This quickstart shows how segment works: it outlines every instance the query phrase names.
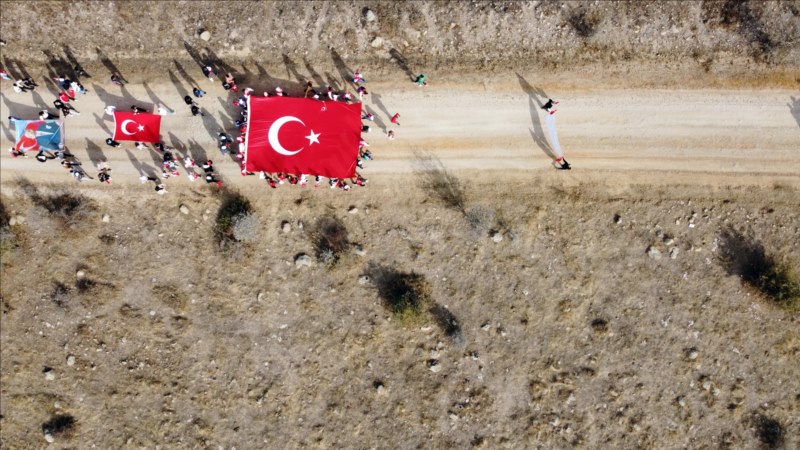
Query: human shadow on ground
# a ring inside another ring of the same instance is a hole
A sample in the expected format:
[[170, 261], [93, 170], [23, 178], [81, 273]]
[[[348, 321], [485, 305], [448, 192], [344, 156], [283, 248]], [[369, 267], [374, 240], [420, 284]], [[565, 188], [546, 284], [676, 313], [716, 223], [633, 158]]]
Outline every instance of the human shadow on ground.
[[327, 83], [323, 78], [311, 65], [307, 58], [304, 57], [303, 59], [305, 67], [314, 83], [318, 86], [325, 87]]
[[4, 112], [2, 120], [6, 120], [8, 115], [15, 116], [25, 119], [33, 119], [37, 117], [41, 108], [11, 101], [11, 99], [4, 94], [0, 94], [0, 98], [2, 98], [7, 108]]
[[150, 87], [147, 82], [143, 82], [143, 86], [153, 104], [157, 106], [153, 109], [156, 114], [155, 108], [162, 106], [168, 109], [173, 110], [167, 106], [160, 97], [158, 97]]
[[[391, 117], [391, 113], [389, 111], [383, 103], [381, 99], [381, 95], [372, 93], [371, 95], [372, 97], [373, 103], [377, 105], [380, 110], [387, 116], [385, 117]], [[381, 120], [381, 128], [386, 132], [386, 128]], [[377, 115], [375, 115], [376, 119], [377, 124]]]
[[392, 47], [389, 52], [392, 57], [394, 61], [405, 73], [409, 77], [411, 81], [416, 81], [416, 76], [415, 74], [408, 65], [407, 59], [404, 57], [400, 51]]
[[[17, 80], [25, 78], [31, 78], [30, 74], [22, 63], [18, 60], [10, 59], [4, 56], [4, 66], [11, 77]], [[50, 106], [36, 90], [31, 92], [32, 99], [35, 105], [39, 108], [46, 109], [50, 108]]]
[[188, 152], [195, 161], [200, 164], [208, 160], [207, 154], [202, 146], [193, 139], [188, 139]]
[[96, 113], [92, 113], [96, 123], [110, 136], [114, 135], [106, 124], [103, 118]]
[[376, 114], [377, 112], [373, 107], [365, 105], [363, 105], [363, 109], [368, 113], [374, 114], [373, 115], [373, 122], [380, 128], [385, 131], [386, 129], [386, 125], [384, 121]]
[[789, 98], [792, 100], [788, 104], [790, 111], [799, 127], [800, 125], [800, 98], [797, 98], [793, 96]]
[[294, 77], [297, 83], [303, 87], [306, 83], [307, 77], [302, 76], [297, 69], [297, 64], [286, 54], [282, 54], [283, 62], [286, 67], [287, 71], [287, 77]]
[[53, 79], [56, 77], [64, 77], [74, 81], [76, 78], [73, 70], [69, 63], [62, 58], [56, 56], [48, 50], [42, 50], [47, 59], [46, 65], [47, 71], [47, 77], [45, 81], [45, 85], [50, 92], [56, 97], [62, 89], [60, 85]]
[[189, 85], [190, 89], [199, 88], [198, 84], [194, 80], [187, 72], [184, 68], [178, 61], [173, 59], [173, 62], [176, 68], [177, 73], [181, 75], [181, 76], [186, 82]]
[[216, 73], [220, 80], [224, 80], [225, 74], [227, 73], [231, 73], [235, 75], [234, 69], [223, 60], [212, 50], [208, 47], [205, 47], [202, 51], [197, 49], [186, 41], [184, 41], [184, 47], [187, 51], [187, 52], [198, 65], [201, 70], [206, 66], [211, 66], [215, 73]]
[[63, 51], [70, 66], [73, 79], [77, 80], [79, 77], [77, 73], [76, 74], [74, 68], [80, 66], [84, 73], [83, 78], [91, 78], [90, 74], [86, 72], [82, 65], [80, 65], [77, 59], [74, 55], [71, 49], [68, 45], [63, 46]]
[[124, 149], [127, 155], [132, 164], [141, 177], [143, 175], [149, 177], [154, 178], [158, 177], [157, 171], [152, 167], [141, 163], [136, 157], [129, 149]]
[[90, 160], [95, 168], [100, 163], [107, 160], [101, 148], [95, 143], [88, 138], [85, 138], [86, 142], [86, 150]]
[[128, 83], [128, 81], [123, 74], [119, 69], [102, 51], [99, 47], [96, 47], [95, 50], [101, 63], [108, 69], [111, 75], [117, 74], [124, 83]]
[[529, 130], [533, 140], [545, 154], [552, 159], [557, 158], [550, 144], [547, 140], [540, 120], [538, 111], [544, 104], [541, 99], [549, 98], [542, 88], [533, 86], [529, 83], [518, 73], [516, 73], [518, 80], [523, 91], [528, 95], [530, 116], [531, 115], [532, 126]]
[[346, 86], [354, 86], [354, 84], [352, 83], [354, 71], [348, 66], [340, 55], [335, 49], [331, 49], [331, 57], [333, 61], [335, 66], [339, 72], [339, 74], [345, 85]]
[[3, 131], [6, 137], [10, 142], [14, 143], [16, 142], [16, 138], [14, 134], [11, 129], [11, 125], [9, 123], [8, 125], [4, 122], [0, 122], [0, 127]]
[[172, 70], [168, 70], [168, 74], [173, 85], [177, 90], [179, 95], [182, 99], [189, 95], [189, 92], [185, 88], [182, 82], [180, 81]]
[[122, 112], [130, 112], [133, 105], [137, 106], [146, 110], [152, 111], [156, 106], [148, 102], [142, 102], [135, 99], [132, 96], [123, 94], [121, 95], [113, 94], [107, 91], [98, 85], [94, 83], [92, 85], [92, 89], [97, 93], [98, 97], [104, 105], [108, 106], [109, 105], [115, 106], [117, 111]]

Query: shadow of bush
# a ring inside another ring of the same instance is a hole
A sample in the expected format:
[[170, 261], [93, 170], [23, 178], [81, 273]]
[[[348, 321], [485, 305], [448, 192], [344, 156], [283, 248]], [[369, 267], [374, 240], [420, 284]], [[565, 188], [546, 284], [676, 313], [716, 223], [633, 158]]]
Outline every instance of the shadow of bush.
[[379, 297], [383, 300], [384, 306], [392, 312], [393, 316], [402, 323], [417, 323], [423, 319], [423, 315], [430, 303], [431, 287], [423, 275], [412, 272], [403, 272], [391, 267], [383, 266], [372, 262], [364, 273], [372, 280], [373, 286], [377, 289]]
[[800, 285], [792, 275], [791, 267], [787, 264], [778, 264], [772, 255], [768, 255], [763, 245], [752, 237], [743, 234], [732, 228], [727, 228], [720, 233], [721, 262], [728, 273], [739, 276], [743, 282], [756, 290], [773, 303], [782, 308], [793, 311], [800, 311]]

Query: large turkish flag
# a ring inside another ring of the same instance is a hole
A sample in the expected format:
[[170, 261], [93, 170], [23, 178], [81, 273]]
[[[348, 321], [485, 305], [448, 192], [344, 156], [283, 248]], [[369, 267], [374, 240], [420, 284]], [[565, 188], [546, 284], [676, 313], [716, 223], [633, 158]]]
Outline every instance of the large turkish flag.
[[248, 103], [249, 116], [246, 139], [245, 170], [252, 172], [283, 172], [299, 175], [303, 174], [323, 176], [333, 178], [346, 178], [354, 176], [361, 128], [361, 103], [347, 104], [343, 102], [281, 97], [250, 97]]
[[130, 141], [154, 143], [160, 142], [160, 130], [161, 116], [156, 114], [142, 113], [137, 114], [126, 112], [114, 112], [115, 126], [115, 130], [113, 139], [116, 141]]

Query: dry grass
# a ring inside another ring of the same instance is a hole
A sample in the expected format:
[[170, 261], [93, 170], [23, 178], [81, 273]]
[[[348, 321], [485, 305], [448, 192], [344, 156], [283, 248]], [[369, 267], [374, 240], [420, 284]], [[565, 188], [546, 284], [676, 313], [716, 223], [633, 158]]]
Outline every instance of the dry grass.
[[[95, 200], [100, 211], [111, 211], [111, 222], [92, 221], [77, 234], [30, 220], [21, 227], [20, 252], [3, 272], [0, 345], [4, 445], [22, 448], [41, 447], [40, 425], [56, 413], [74, 416], [79, 427], [65, 445], [72, 447], [204, 447], [225, 441], [242, 448], [255, 441], [264, 447], [374, 448], [395, 441], [401, 447], [469, 448], [473, 443], [489, 448], [654, 447], [713, 446], [723, 441], [733, 448], [757, 448], [774, 427], [765, 426], [761, 438], [754, 422], [730, 420], [731, 415], [754, 410], [780, 424], [785, 448], [795, 444], [794, 397], [751, 397], [745, 386], [759, 385], [762, 392], [797, 391], [800, 378], [795, 360], [800, 343], [794, 324], [781, 309], [754, 307], [752, 292], [711, 261], [718, 254], [713, 245], [724, 222], [751, 227], [768, 254], [787, 254], [800, 220], [795, 213], [796, 192], [790, 188], [706, 189], [689, 187], [641, 188], [607, 194], [601, 185], [567, 198], [552, 195], [551, 183], [499, 184], [490, 181], [470, 187], [468, 211], [484, 204], [475, 225], [422, 190], [409, 189], [403, 197], [377, 187], [341, 195], [310, 189], [298, 205], [298, 190], [279, 190], [263, 196], [263, 188], [241, 188], [254, 211], [268, 211], [262, 232], [240, 259], [222, 258], [215, 238], [220, 198], [177, 190], [164, 203], [134, 196], [116, 185]], [[293, 257], [299, 253], [315, 254], [317, 229], [330, 229], [328, 246], [343, 250], [339, 264], [296, 268]], [[677, 258], [650, 259], [643, 250], [668, 237], [681, 249]], [[474, 228], [483, 229], [513, 229], [514, 239], [471, 239]], [[20, 195], [6, 200], [6, 210], [29, 212], [30, 200]], [[348, 255], [351, 239], [359, 242], [372, 264]], [[57, 381], [43, 382], [42, 366], [52, 367]], [[47, 278], [31, 277], [31, 268], [47, 267]], [[110, 422], [120, 432], [92, 434]], [[76, 282], [76, 270], [85, 271], [86, 287]], [[54, 395], [33, 401], [44, 386]], [[694, 228], [687, 228], [685, 218], [697, 212]], [[176, 211], [181, 203], [190, 207], [188, 216]], [[338, 433], [355, 427], [364, 431], [356, 435]], [[280, 229], [284, 220], [293, 226], [287, 234]], [[359, 281], [367, 273], [373, 284]]]
[[447, 207], [466, 214], [466, 193], [459, 179], [452, 173], [447, 170], [442, 162], [435, 155], [419, 153], [415, 156], [414, 171], [419, 187], [427, 194], [429, 198], [442, 204]]

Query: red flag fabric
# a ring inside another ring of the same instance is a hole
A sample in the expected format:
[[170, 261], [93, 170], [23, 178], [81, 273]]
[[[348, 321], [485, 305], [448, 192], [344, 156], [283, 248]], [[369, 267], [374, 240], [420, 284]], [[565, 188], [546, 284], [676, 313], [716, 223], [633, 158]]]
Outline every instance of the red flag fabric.
[[250, 96], [248, 100], [248, 124], [246, 138], [245, 169], [250, 172], [283, 172], [298, 175], [318, 175], [333, 178], [345, 178], [354, 177], [361, 129], [361, 104], [347, 104], [343, 102], [281, 97], [258, 97]]
[[114, 112], [115, 126], [115, 130], [113, 139], [116, 141], [131, 141], [153, 143], [160, 142], [160, 130], [161, 116], [156, 114], [142, 113], [137, 114], [126, 112]]

